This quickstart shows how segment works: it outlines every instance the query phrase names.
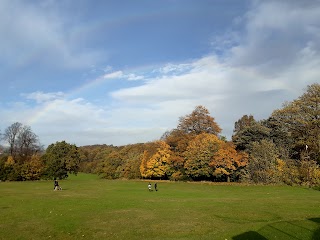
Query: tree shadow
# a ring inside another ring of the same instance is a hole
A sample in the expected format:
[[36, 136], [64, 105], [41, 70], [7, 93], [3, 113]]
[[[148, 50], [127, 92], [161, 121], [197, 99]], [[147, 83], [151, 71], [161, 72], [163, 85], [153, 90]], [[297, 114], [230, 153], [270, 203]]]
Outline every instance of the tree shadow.
[[243, 233], [239, 235], [233, 237], [232, 239], [235, 240], [266, 240], [268, 239], [264, 237], [257, 232], [253, 231], [249, 231], [244, 233]]
[[320, 240], [320, 218], [310, 218], [310, 219], [299, 221], [282, 221], [269, 224], [263, 227], [257, 231], [249, 231], [236, 236], [232, 237], [233, 240], [268, 240], [272, 239], [291, 240], [291, 239], [298, 240]]
[[320, 240], [320, 218], [309, 218], [311, 219], [307, 219], [314, 222], [318, 224], [319, 225], [317, 230], [314, 232], [312, 240]]

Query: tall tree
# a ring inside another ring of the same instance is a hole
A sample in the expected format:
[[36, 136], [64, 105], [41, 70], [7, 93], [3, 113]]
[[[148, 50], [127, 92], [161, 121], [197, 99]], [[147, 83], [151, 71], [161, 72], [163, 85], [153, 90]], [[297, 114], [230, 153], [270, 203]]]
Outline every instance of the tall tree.
[[11, 156], [13, 156], [15, 155], [16, 145], [17, 139], [20, 132], [23, 127], [22, 123], [16, 122], [10, 126], [5, 129], [5, 132], [3, 136], [4, 141], [6, 141], [9, 145], [9, 151]]
[[179, 123], [177, 129], [189, 134], [195, 134], [197, 135], [203, 133], [208, 133], [212, 134], [217, 135], [221, 132], [221, 129], [212, 116], [211, 118], [209, 111], [204, 107], [200, 105], [196, 107], [194, 111], [190, 114], [180, 118]]
[[9, 147], [9, 153], [15, 160], [17, 164], [22, 164], [26, 161], [31, 159], [32, 155], [36, 153], [41, 151], [42, 148], [37, 135], [31, 130], [31, 127], [22, 124], [18, 122], [14, 123], [5, 130], [5, 134], [3, 135], [3, 139], [8, 143]]
[[29, 160], [33, 154], [37, 153], [37, 152], [41, 151], [41, 146], [39, 142], [38, 137], [35, 133], [34, 134], [29, 126], [22, 126], [22, 127], [17, 138], [16, 144], [17, 146], [17, 151], [19, 155], [22, 160]]
[[250, 125], [245, 127], [237, 132], [236, 133], [236, 134], [232, 136], [232, 140], [235, 145], [237, 150], [246, 151], [250, 151], [250, 144], [253, 142], [258, 141], [258, 142], [262, 140], [263, 139], [269, 139], [270, 131], [270, 129], [258, 122], [254, 122], [256, 123], [251, 123]]
[[256, 123], [256, 122], [253, 116], [251, 115], [247, 116], [249, 115], [243, 115], [239, 120], [235, 122], [234, 131], [233, 131], [235, 136], [239, 131], [246, 129], [244, 128], [246, 128], [251, 126]]
[[291, 134], [292, 133], [288, 132], [284, 122], [283, 122], [278, 119], [271, 116], [267, 119], [261, 121], [262, 125], [270, 129], [269, 138], [269, 139], [273, 141], [277, 148], [279, 152], [279, 156], [281, 159], [288, 160], [292, 158], [293, 156], [297, 154], [297, 153], [294, 149], [294, 139]]
[[48, 146], [45, 153], [42, 157], [43, 161], [45, 165], [45, 173], [44, 173], [47, 178], [57, 178], [62, 179], [67, 178], [69, 173], [77, 174], [80, 162], [80, 155], [77, 146], [73, 144], [70, 144], [64, 141], [60, 142], [57, 142]]
[[279, 179], [276, 179], [276, 169], [278, 157], [278, 153], [275, 144], [269, 140], [264, 139], [259, 142], [252, 142], [252, 149], [248, 165], [248, 169], [249, 177], [253, 182], [259, 183], [270, 183], [275, 182]]
[[285, 131], [289, 133], [294, 139], [294, 148], [298, 153], [302, 153], [307, 144], [309, 153], [312, 159], [318, 161], [320, 164], [320, 84], [316, 83], [308, 86], [305, 93], [297, 99], [291, 102], [284, 104], [283, 108], [275, 111], [272, 113], [272, 117], [278, 121], [284, 123], [284, 127]]

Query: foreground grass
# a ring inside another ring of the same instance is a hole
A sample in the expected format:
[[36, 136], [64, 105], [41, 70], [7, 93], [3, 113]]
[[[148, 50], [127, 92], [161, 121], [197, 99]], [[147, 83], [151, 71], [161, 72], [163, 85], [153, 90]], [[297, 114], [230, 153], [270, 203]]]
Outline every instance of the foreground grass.
[[253, 239], [257, 240], [272, 239], [299, 239], [304, 240], [313, 239], [320, 239], [320, 191], [298, 187], [278, 186], [255, 186], [212, 184], [204, 183], [158, 182], [159, 191], [147, 192], [147, 182], [143, 181], [102, 180], [93, 175], [80, 174], [64, 181], [60, 181], [63, 191], [53, 191], [53, 181], [23, 182], [0, 182], [0, 239], [138, 239], [221, 239], [236, 240]]

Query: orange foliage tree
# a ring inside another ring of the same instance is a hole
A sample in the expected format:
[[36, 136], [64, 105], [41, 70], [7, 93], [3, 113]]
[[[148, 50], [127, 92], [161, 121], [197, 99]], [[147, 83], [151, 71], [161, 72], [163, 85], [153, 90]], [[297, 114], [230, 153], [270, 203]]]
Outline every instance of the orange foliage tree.
[[231, 175], [241, 168], [247, 165], [247, 155], [244, 153], [238, 153], [235, 149], [234, 145], [221, 140], [215, 135], [206, 133], [202, 133], [194, 138], [190, 143], [185, 154], [185, 170], [187, 175], [193, 179], [209, 179], [213, 177], [223, 177], [229, 181]]
[[216, 155], [215, 155], [210, 163], [210, 166], [214, 168], [214, 173], [218, 175], [223, 175], [227, 177], [227, 181], [229, 182], [230, 180], [230, 176], [240, 169], [243, 168], [247, 165], [248, 161], [248, 156], [246, 153], [242, 152], [236, 152], [235, 147], [232, 143], [226, 142], [221, 141], [220, 143], [219, 150], [218, 150]]

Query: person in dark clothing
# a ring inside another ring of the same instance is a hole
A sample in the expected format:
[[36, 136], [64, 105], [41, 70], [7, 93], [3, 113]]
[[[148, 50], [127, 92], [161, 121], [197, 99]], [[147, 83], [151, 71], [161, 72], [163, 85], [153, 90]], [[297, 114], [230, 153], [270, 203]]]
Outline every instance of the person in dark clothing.
[[154, 186], [155, 191], [158, 191], [157, 187], [157, 183], [155, 183]]
[[54, 188], [55, 190], [57, 186], [59, 186], [58, 182], [55, 178], [54, 181]]
[[54, 190], [62, 190], [60, 186], [59, 185], [58, 181], [55, 179], [54, 180]]

